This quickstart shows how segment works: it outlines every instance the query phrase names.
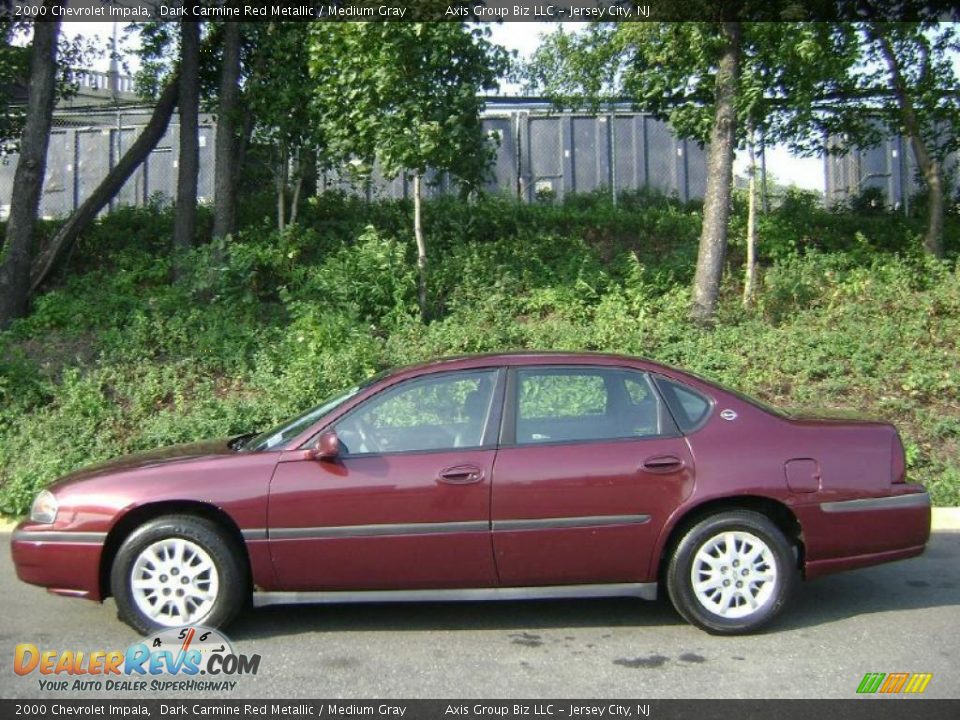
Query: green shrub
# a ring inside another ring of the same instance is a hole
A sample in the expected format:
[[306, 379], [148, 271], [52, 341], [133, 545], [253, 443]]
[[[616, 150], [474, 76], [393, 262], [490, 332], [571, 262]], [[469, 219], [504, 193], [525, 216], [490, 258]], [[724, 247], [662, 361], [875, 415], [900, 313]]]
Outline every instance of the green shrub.
[[[530, 206], [505, 197], [430, 200], [425, 208], [432, 321], [425, 325], [418, 320], [411, 204], [328, 194], [304, 202], [300, 223], [280, 233], [272, 227], [272, 198], [242, 203], [243, 229], [225, 242], [210, 245], [203, 225], [182, 282], [170, 284], [170, 211], [157, 206], [113, 212], [86, 233], [58, 285], [35, 299], [32, 313], [0, 336], [0, 512], [23, 514], [36, 490], [74, 468], [128, 452], [266, 427], [381, 369], [445, 355], [523, 349], [582, 349], [629, 353], [684, 367], [783, 407], [849, 412], [892, 420], [904, 436], [911, 478], [926, 483], [938, 504], [960, 504], [960, 272], [955, 261], [931, 261], [919, 253], [922, 220], [881, 211], [868, 214], [822, 210], [810, 195], [794, 192], [760, 222], [761, 286], [755, 308], [743, 311], [739, 298], [744, 217], [739, 200], [731, 227], [732, 250], [714, 330], [699, 329], [687, 319], [701, 221], [699, 207], [651, 192], [622, 194], [615, 205], [606, 192]], [[945, 245], [955, 258], [960, 221], [948, 216]]]

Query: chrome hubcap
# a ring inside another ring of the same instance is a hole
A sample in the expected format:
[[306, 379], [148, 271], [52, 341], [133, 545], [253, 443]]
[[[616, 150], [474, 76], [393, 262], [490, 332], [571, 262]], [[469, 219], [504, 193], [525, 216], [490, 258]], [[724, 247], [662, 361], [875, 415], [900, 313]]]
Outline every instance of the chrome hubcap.
[[156, 623], [171, 627], [198, 623], [209, 614], [217, 598], [219, 589], [219, 577], [216, 567], [208, 553], [201, 547], [193, 542], [182, 538], [168, 538], [151, 544], [141, 552], [134, 563], [130, 578], [133, 598], [139, 610]]
[[753, 534], [742, 531], [727, 531], [714, 536], [705, 542], [695, 555], [691, 570], [692, 589], [697, 600], [706, 610], [722, 617], [733, 619], [743, 618], [753, 614], [764, 608], [774, 594], [777, 581], [777, 568], [773, 553], [765, 542]]

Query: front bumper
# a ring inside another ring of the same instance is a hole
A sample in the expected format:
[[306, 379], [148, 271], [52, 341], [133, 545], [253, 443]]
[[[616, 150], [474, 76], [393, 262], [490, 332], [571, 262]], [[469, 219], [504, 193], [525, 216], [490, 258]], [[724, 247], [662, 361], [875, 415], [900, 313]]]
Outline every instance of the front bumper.
[[103, 599], [100, 586], [100, 565], [106, 534], [98, 532], [76, 532], [41, 529], [35, 524], [23, 522], [14, 530], [11, 540], [11, 554], [19, 579], [28, 583], [41, 586], [56, 594], [81, 597], [98, 601]]

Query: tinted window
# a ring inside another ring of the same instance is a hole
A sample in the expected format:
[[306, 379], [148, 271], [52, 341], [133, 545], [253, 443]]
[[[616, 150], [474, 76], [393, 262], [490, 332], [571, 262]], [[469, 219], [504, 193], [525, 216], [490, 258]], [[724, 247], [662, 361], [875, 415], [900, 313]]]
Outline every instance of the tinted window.
[[584, 417], [602, 415], [606, 412], [607, 402], [607, 392], [603, 377], [599, 374], [562, 373], [550, 374], [520, 370], [521, 379], [519, 397], [519, 418], [543, 418]]
[[484, 431], [490, 414], [496, 371], [491, 370], [438, 375], [404, 382], [370, 399], [336, 424], [335, 429], [347, 454], [354, 454], [417, 451], [477, 447], [482, 446]]
[[516, 428], [516, 441], [520, 444], [598, 440], [657, 436], [665, 433], [660, 400], [652, 390], [646, 373], [617, 369], [587, 368], [522, 368], [517, 371]]
[[681, 431], [689, 432], [699, 427], [709, 414], [711, 407], [710, 401], [698, 392], [689, 387], [658, 376], [657, 384], [672, 415]]

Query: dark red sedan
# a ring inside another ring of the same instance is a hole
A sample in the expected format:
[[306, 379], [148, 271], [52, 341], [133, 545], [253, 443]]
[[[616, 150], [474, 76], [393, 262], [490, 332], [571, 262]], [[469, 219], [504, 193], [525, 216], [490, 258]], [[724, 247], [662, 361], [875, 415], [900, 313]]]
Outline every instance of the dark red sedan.
[[254, 604], [633, 596], [651, 600], [662, 583], [683, 618], [713, 633], [754, 631], [779, 613], [799, 579], [920, 555], [930, 534], [929, 498], [923, 487], [905, 482], [904, 451], [896, 429], [887, 423], [796, 419], [679, 370], [640, 359], [612, 355], [527, 353], [440, 360], [378, 376], [261, 435], [170, 448], [75, 472], [39, 494], [28, 519], [15, 530], [11, 548], [19, 577], [60, 594], [99, 600], [113, 594], [122, 618], [141, 632], [186, 624], [224, 625], [240, 611], [252, 592]]

